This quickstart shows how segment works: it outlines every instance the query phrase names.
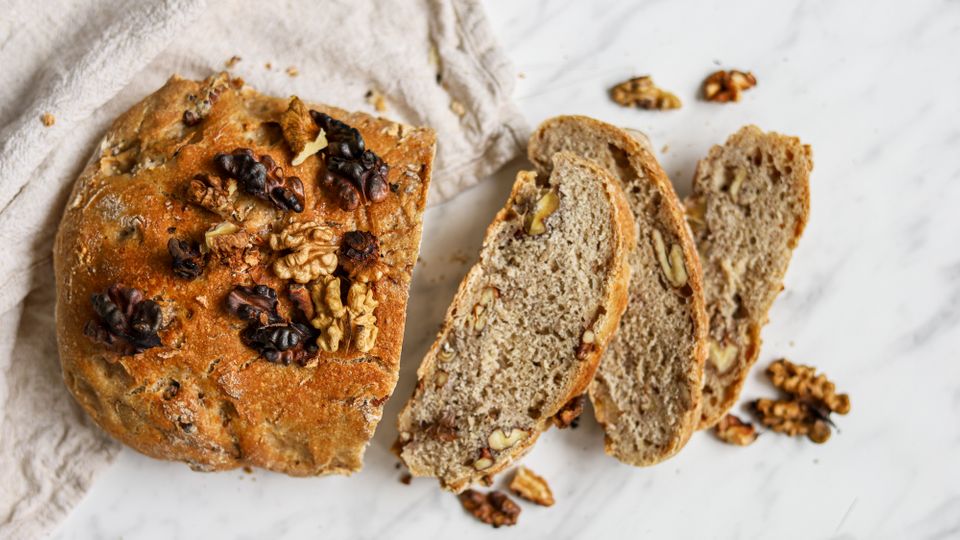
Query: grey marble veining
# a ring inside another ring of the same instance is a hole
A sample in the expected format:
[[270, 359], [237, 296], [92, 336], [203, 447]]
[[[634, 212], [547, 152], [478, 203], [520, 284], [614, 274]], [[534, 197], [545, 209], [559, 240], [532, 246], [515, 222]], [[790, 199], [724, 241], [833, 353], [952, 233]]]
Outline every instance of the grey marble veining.
[[[782, 356], [823, 368], [852, 398], [852, 414], [837, 419], [840, 431], [823, 447], [769, 433], [747, 448], [728, 447], [701, 432], [677, 457], [647, 470], [627, 467], [602, 454], [602, 434], [587, 412], [579, 430], [547, 432], [525, 462], [551, 481], [558, 503], [548, 510], [525, 504], [519, 526], [494, 532], [463, 514], [456, 499], [425, 479], [403, 486], [388, 448], [396, 434], [395, 415], [412, 389], [418, 360], [429, 346], [458, 283], [474, 257], [486, 225], [505, 198], [520, 159], [486, 183], [427, 213], [422, 256], [413, 283], [400, 383], [367, 454], [365, 470], [350, 478], [295, 479], [265, 472], [201, 474], [125, 451], [61, 528], [56, 538], [473, 538], [494, 535], [501, 538], [960, 538], [960, 93], [960, 2], [937, 0], [909, 2], [723, 2], [523, 1], [489, 0], [487, 13], [518, 69], [516, 99], [531, 124], [560, 113], [586, 114], [647, 132], [680, 194], [687, 194], [695, 163], [709, 148], [746, 123], [801, 136], [814, 150], [811, 218], [765, 332], [760, 364]], [[606, 99], [606, 88], [625, 77], [648, 73], [685, 102], [679, 111], [655, 113], [621, 109]], [[760, 82], [739, 104], [720, 107], [695, 98], [700, 80], [718, 65], [753, 70]], [[774, 394], [758, 369], [745, 385], [744, 400]]]

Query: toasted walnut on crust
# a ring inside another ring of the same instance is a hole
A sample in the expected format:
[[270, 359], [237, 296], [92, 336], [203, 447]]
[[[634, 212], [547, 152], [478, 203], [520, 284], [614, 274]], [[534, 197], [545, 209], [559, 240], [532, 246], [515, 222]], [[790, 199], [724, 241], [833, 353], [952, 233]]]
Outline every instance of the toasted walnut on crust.
[[509, 487], [513, 493], [522, 498], [542, 506], [551, 506], [556, 502], [551, 490], [545, 479], [538, 475], [526, 467], [518, 467]]
[[318, 128], [311, 118], [308, 108], [298, 97], [294, 96], [291, 100], [287, 110], [281, 116], [280, 123], [284, 137], [294, 154], [291, 164], [298, 167], [309, 157], [326, 148], [327, 142], [324, 130]]
[[271, 249], [277, 252], [287, 252], [275, 261], [273, 265], [274, 273], [282, 279], [291, 279], [298, 283], [304, 284], [330, 274], [336, 269], [338, 260], [336, 253], [338, 248], [334, 231], [330, 228], [315, 222], [297, 222], [289, 225], [280, 232], [271, 235], [269, 241]]
[[515, 525], [521, 511], [520, 507], [505, 494], [499, 491], [493, 491], [486, 494], [469, 489], [459, 495], [459, 499], [464, 509], [479, 520], [496, 528]]
[[260, 250], [255, 246], [253, 237], [246, 231], [229, 222], [222, 222], [213, 226], [204, 233], [204, 242], [202, 249], [210, 254], [213, 260], [217, 261], [221, 264], [235, 269], [239, 271], [260, 264]]
[[624, 107], [635, 107], [650, 110], [662, 110], [677, 109], [681, 107], [681, 102], [677, 96], [656, 86], [651, 76], [639, 76], [618, 84], [610, 89], [610, 96], [613, 101]]
[[752, 424], [744, 422], [736, 416], [731, 414], [726, 414], [714, 428], [714, 432], [717, 437], [724, 442], [740, 446], [746, 446], [751, 444], [756, 440], [757, 436], [756, 429]]
[[709, 101], [721, 103], [730, 102], [736, 102], [740, 101], [742, 92], [757, 85], [757, 80], [751, 72], [744, 72], [736, 70], [731, 70], [727, 71], [721, 70], [711, 74], [704, 80], [702, 88], [704, 98]]
[[554, 425], [560, 429], [565, 429], [569, 427], [575, 428], [583, 409], [583, 404], [585, 399], [585, 395], [580, 395], [567, 402], [551, 419]]
[[314, 316], [310, 323], [321, 332], [317, 342], [321, 349], [327, 352], [334, 352], [340, 349], [342, 340], [351, 340], [355, 348], [361, 352], [368, 352], [374, 347], [378, 335], [377, 320], [374, 313], [379, 303], [374, 297], [373, 290], [365, 283], [353, 282], [348, 289], [346, 304], [342, 301], [341, 278], [328, 275], [310, 285], [310, 294], [313, 301]]

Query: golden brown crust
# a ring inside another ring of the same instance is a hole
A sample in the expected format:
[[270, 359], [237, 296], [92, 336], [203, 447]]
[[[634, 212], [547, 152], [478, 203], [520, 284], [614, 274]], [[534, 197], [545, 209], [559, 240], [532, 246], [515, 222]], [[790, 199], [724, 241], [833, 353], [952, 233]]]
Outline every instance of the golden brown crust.
[[[222, 74], [201, 82], [174, 78], [117, 119], [75, 185], [57, 235], [53, 256], [58, 290], [57, 313], [58, 344], [66, 384], [83, 407], [104, 430], [130, 447], [155, 458], [185, 461], [200, 470], [221, 470], [250, 465], [295, 475], [349, 473], [360, 469], [363, 452], [382, 414], [383, 405], [396, 384], [410, 278], [419, 250], [421, 223], [435, 150], [435, 135], [429, 128], [415, 128], [322, 105], [311, 106], [359, 129], [369, 147], [390, 165], [388, 180], [395, 188], [385, 201], [346, 213], [316, 180], [323, 167], [320, 157], [311, 157], [295, 168], [289, 163], [294, 156], [276, 124], [290, 100], [265, 96]], [[290, 311], [285, 285], [270, 269], [272, 254], [266, 239], [290, 222], [325, 221], [339, 234], [353, 230], [372, 231], [380, 240], [384, 276], [372, 284], [379, 306], [376, 311], [379, 338], [367, 354], [348, 348], [336, 353], [321, 353], [315, 368], [269, 363], [239, 340], [244, 323], [226, 311], [223, 298], [235, 285], [265, 284], [277, 290], [283, 311]], [[183, 200], [183, 187], [196, 173], [218, 174], [212, 157], [239, 147], [252, 148], [256, 155], [270, 155], [287, 173], [302, 178], [307, 193], [304, 213], [281, 212], [268, 203], [243, 195], [239, 196], [252, 210], [239, 224], [259, 245], [261, 264], [228, 266], [212, 260], [198, 279], [189, 282], [172, 274], [166, 245], [170, 236], [202, 241], [204, 231], [226, 218]], [[162, 345], [134, 355], [123, 355], [85, 337], [83, 327], [94, 316], [90, 298], [115, 282], [137, 288], [159, 303], [163, 312]], [[188, 108], [201, 120], [184, 122]]]
[[[509, 467], [531, 449], [541, 433], [552, 425], [551, 419], [566, 403], [584, 393], [592, 380], [606, 347], [613, 338], [628, 301], [628, 291], [631, 274], [629, 255], [635, 244], [635, 224], [625, 195], [619, 183], [610, 173], [593, 163], [573, 154], [565, 153], [565, 158], [589, 170], [602, 181], [604, 191], [612, 205], [610, 218], [616, 232], [611, 269], [610, 286], [602, 303], [605, 309], [602, 319], [595, 324], [596, 346], [583, 356], [577, 365], [578, 371], [570, 390], [562, 399], [544, 405], [541, 421], [533, 432], [510, 449], [508, 459], [498, 460], [490, 467], [456, 479], [439, 478], [444, 489], [458, 493], [487, 476], [491, 477]], [[447, 335], [454, 323], [454, 314], [463, 308], [462, 304], [469, 293], [469, 285], [482, 270], [481, 265], [474, 265], [463, 279], [451, 303], [438, 336]], [[498, 226], [509, 219], [514, 201], [520, 198], [523, 185], [518, 177], [504, 208], [500, 210], [486, 230], [482, 249], [486, 249], [489, 241], [495, 237]], [[418, 380], [422, 382], [433, 372], [442, 340], [437, 339], [425, 356], [417, 372]], [[407, 427], [402, 424], [415, 403], [412, 397], [399, 415], [399, 429], [402, 433]], [[430, 472], [409, 467], [414, 476], [431, 476]], [[402, 458], [402, 442], [394, 447]], [[534, 173], [522, 172], [519, 175], [529, 175]]]
[[[546, 132], [590, 133], [622, 150], [629, 163], [616, 165], [639, 168], [636, 182], [649, 182], [660, 196], [657, 216], [639, 215], [646, 210], [638, 205], [632, 208], [639, 224], [650, 218], [657, 225], [669, 244], [679, 245], [682, 250], [691, 300], [685, 313], [691, 318], [693, 347], [689, 360], [690, 366], [686, 373], [686, 387], [690, 394], [689, 406], [682, 411], [682, 417], [677, 419], [680, 428], [673, 433], [669, 444], [663, 445], [653, 455], [619, 447], [614, 439], [606, 436], [605, 449], [607, 453], [626, 463], [638, 466], [652, 465], [672, 456], [682, 448], [696, 429], [700, 414], [704, 362], [707, 354], [706, 334], [708, 325], [703, 297], [702, 273], [696, 247], [685, 220], [683, 209], [670, 181], [653, 154], [652, 148], [644, 135], [638, 132], [627, 130], [584, 116], [558, 116], [545, 121], [532, 136], [528, 151], [530, 159], [542, 167], [543, 150], [541, 140]], [[620, 413], [601, 381], [603, 370], [602, 364], [596, 380], [590, 388], [590, 395], [597, 421], [606, 427], [611, 424]], [[632, 306], [628, 306], [622, 324], [627, 324]], [[642, 267], [634, 266], [634, 280], [643, 271]], [[624, 185], [624, 190], [631, 191], [631, 185]], [[636, 309], [645, 309], [637, 304]], [[640, 231], [641, 236], [648, 231]]]

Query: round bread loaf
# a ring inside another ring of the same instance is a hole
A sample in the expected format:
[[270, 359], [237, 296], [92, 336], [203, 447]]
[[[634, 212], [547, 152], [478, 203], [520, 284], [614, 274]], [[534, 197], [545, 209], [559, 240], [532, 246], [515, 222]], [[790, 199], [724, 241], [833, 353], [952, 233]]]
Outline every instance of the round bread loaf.
[[422, 219], [435, 149], [435, 133], [363, 114], [262, 95], [223, 73], [201, 82], [173, 78], [114, 122], [74, 187], [57, 234], [54, 256], [57, 288], [57, 334], [65, 383], [85, 410], [108, 434], [151, 457], [183, 461], [200, 470], [220, 470], [250, 465], [296, 475], [354, 472], [360, 468], [363, 454], [396, 383], [411, 272], [418, 255]]

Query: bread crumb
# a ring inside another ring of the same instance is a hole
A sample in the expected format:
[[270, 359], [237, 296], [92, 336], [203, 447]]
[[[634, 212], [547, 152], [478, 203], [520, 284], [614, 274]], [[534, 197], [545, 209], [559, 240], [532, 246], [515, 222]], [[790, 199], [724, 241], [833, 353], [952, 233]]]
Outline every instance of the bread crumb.
[[294, 66], [290, 66], [286, 69], [286, 73], [291, 77], [295, 77], [299, 75], [299, 69]]
[[664, 154], [666, 154], [669, 150], [669, 145], [665, 144], [661, 149], [661, 153]]
[[244, 466], [242, 470], [247, 474], [252, 474], [253, 472], [252, 468], [249, 466]]
[[518, 78], [520, 79], [524, 79], [526, 78], [526, 74], [523, 72], [519, 72], [518, 74]]
[[40, 117], [41, 121], [45, 127], [50, 127], [54, 125], [56, 120], [54, 115], [48, 112], [44, 112]]
[[234, 55], [225, 62], [225, 66], [228, 68], [232, 68], [243, 59], [240, 56]]
[[450, 108], [453, 113], [462, 118], [467, 112], [465, 106], [457, 100], [452, 100], [450, 104]]
[[272, 66], [273, 67], [271, 62], [266, 62], [264, 66], [266, 70], [272, 70]]
[[374, 107], [377, 112], [385, 112], [387, 109], [385, 97], [382, 93], [375, 89], [372, 89], [367, 92], [365, 96], [367, 103]]
[[404, 474], [400, 476], [400, 482], [405, 485], [410, 485], [412, 480], [412, 475], [409, 473], [404, 473]]

